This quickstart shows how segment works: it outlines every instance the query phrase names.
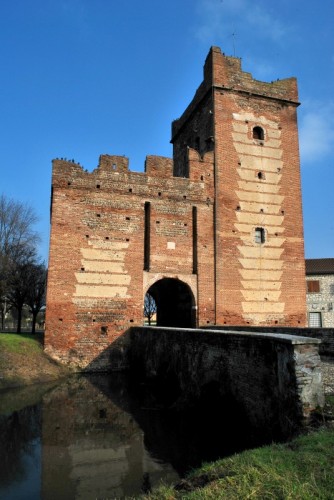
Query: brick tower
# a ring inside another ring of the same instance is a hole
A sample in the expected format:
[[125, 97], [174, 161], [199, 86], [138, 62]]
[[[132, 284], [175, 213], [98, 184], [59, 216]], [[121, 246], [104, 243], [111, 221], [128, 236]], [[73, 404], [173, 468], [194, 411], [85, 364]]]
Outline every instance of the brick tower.
[[215, 281], [216, 323], [221, 324], [266, 324], [305, 325], [305, 272], [297, 120], [296, 109], [298, 105], [297, 83], [295, 78], [266, 83], [254, 80], [250, 74], [241, 71], [240, 59], [224, 56], [218, 47], [212, 47], [206, 61], [204, 71], [204, 81], [198, 90], [194, 99], [181, 118], [173, 123], [174, 163], [174, 175], [188, 175], [187, 164], [183, 161], [186, 145], [195, 149], [201, 154], [208, 149], [214, 151], [214, 173]]
[[52, 183], [52, 218], [48, 283], [45, 350], [58, 359], [88, 369], [121, 368], [129, 326], [142, 324], [144, 297], [147, 292], [157, 301], [157, 325], [188, 327], [215, 325], [268, 325], [305, 326], [306, 316], [304, 253], [296, 109], [298, 105], [297, 84], [294, 78], [269, 83], [259, 82], [241, 70], [240, 59], [223, 55], [219, 48], [212, 47], [204, 65], [204, 79], [183, 115], [172, 125], [173, 159], [147, 156], [144, 173], [130, 172], [126, 158], [106, 155], [100, 157], [99, 166], [89, 174], [78, 164], [64, 160], [54, 160]]

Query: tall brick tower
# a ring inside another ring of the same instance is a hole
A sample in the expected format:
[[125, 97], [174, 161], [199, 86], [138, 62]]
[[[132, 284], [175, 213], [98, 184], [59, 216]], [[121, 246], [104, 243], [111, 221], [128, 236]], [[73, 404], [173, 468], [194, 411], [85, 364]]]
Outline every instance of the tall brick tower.
[[55, 358], [88, 369], [121, 368], [127, 339], [126, 333], [130, 326], [143, 324], [144, 296], [149, 293], [157, 304], [157, 324], [163, 326], [191, 327], [217, 325], [267, 325], [306, 326], [306, 299], [300, 179], [296, 110], [298, 105], [297, 84], [294, 78], [267, 83], [254, 80], [250, 74], [241, 71], [240, 59], [223, 55], [219, 48], [212, 47], [204, 65], [204, 79], [183, 115], [172, 126], [173, 159], [147, 156], [144, 173], [129, 171], [127, 158], [102, 154], [97, 168], [89, 173], [76, 163], [62, 159], [53, 160], [52, 191], [52, 211], [45, 342], [47, 352]]
[[202, 155], [207, 150], [214, 151], [214, 205], [215, 284], [216, 324], [278, 324], [305, 326], [305, 272], [297, 120], [296, 109], [298, 105], [297, 83], [295, 78], [266, 83], [254, 80], [251, 75], [241, 70], [240, 59], [224, 56], [219, 48], [213, 47], [208, 55], [204, 69], [204, 80], [190, 105], [181, 118], [173, 123], [174, 165], [174, 175], [185, 176], [189, 174], [189, 163], [184, 161], [186, 147], [194, 148]]

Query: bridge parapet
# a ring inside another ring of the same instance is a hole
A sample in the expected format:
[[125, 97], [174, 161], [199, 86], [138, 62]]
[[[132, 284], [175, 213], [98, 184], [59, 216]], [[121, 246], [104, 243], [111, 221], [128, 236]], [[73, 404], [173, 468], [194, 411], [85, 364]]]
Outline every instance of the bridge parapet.
[[206, 388], [212, 383], [216, 383], [223, 401], [232, 399], [244, 414], [254, 430], [260, 430], [269, 439], [290, 436], [309, 421], [313, 411], [322, 407], [324, 403], [324, 397], [321, 374], [321, 362], [319, 354], [320, 340], [311, 338], [280, 334], [192, 329], [180, 329], [157, 327], [135, 327], [131, 329], [130, 366], [146, 379], [158, 379], [166, 389], [169, 380], [175, 389], [175, 404], [200, 398]]
[[248, 332], [254, 332], [267, 334], [269, 333], [277, 335], [278, 334], [286, 334], [294, 336], [316, 338], [320, 340], [321, 342], [319, 346], [319, 354], [322, 356], [334, 357], [334, 328], [330, 328], [298, 327], [300, 328], [292, 327], [286, 327], [270, 326], [266, 327], [260, 326], [232, 326], [225, 325], [223, 326], [214, 326], [215, 330], [230, 331], [241, 331], [248, 334]]

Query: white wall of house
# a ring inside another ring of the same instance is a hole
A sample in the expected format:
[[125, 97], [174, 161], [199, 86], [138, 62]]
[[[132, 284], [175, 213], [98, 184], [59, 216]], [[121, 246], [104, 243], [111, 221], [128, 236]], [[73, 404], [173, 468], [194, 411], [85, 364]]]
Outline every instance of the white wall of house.
[[[307, 300], [308, 322], [308, 326], [315, 327], [334, 328], [334, 274], [324, 274], [314, 275], [314, 274], [306, 277], [307, 281]], [[319, 286], [315, 283], [318, 282]], [[310, 284], [309, 282], [315, 282]]]

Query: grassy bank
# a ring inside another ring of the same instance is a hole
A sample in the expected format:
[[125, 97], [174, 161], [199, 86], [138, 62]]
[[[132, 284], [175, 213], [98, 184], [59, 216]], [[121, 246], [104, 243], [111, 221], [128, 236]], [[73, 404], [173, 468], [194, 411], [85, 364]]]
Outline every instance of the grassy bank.
[[146, 497], [152, 500], [193, 499], [259, 499], [298, 499], [302, 500], [319, 499], [334, 499], [334, 430], [327, 428], [322, 429], [299, 437], [291, 442], [284, 444], [276, 444], [244, 452], [203, 466], [178, 484], [175, 488], [163, 487]]
[[47, 356], [43, 350], [43, 334], [22, 334], [0, 333], [0, 390], [32, 384], [53, 381], [67, 374], [67, 370]]

